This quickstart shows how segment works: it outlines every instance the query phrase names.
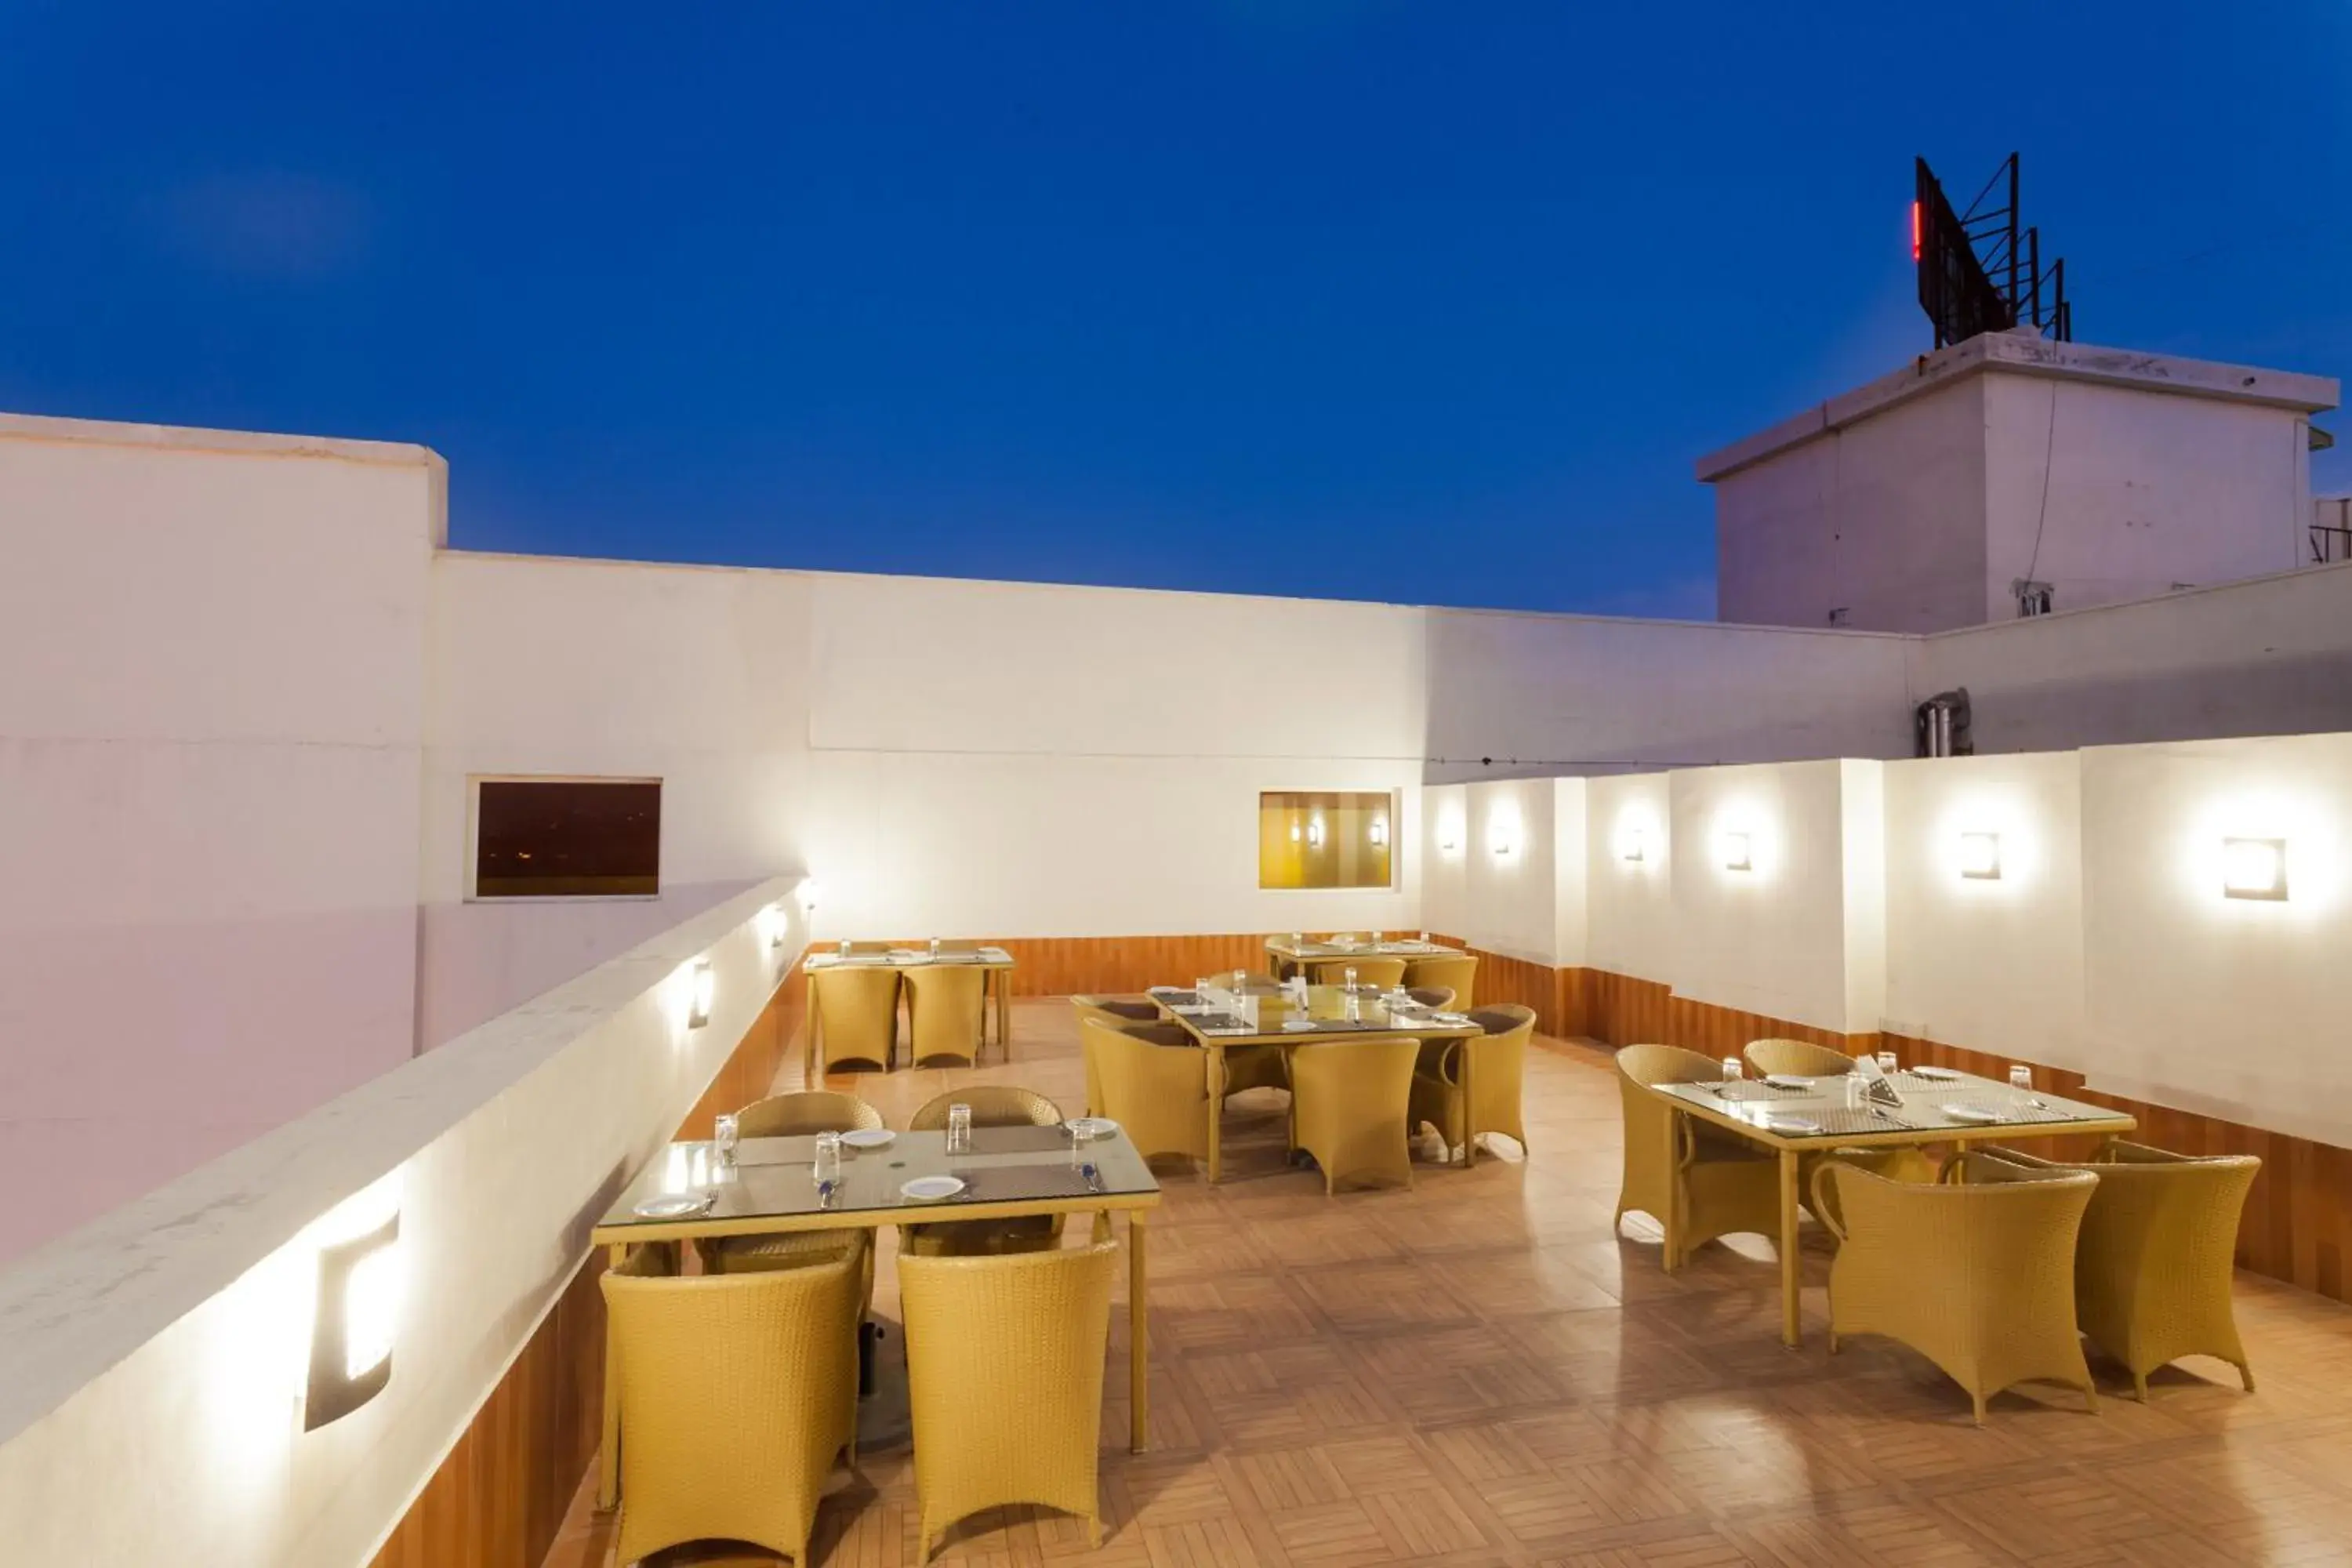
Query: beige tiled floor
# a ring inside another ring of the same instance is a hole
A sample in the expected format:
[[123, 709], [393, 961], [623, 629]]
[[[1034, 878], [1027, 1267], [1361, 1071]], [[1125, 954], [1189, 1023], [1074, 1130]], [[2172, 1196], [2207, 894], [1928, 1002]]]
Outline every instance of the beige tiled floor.
[[[1259, 1090], [1228, 1111], [1228, 1181], [1215, 1189], [1172, 1167], [1152, 1236], [1153, 1404], [1150, 1453], [1126, 1452], [1124, 1310], [1116, 1311], [1103, 1427], [1105, 1545], [1091, 1554], [1076, 1522], [1021, 1509], [967, 1521], [934, 1561], [992, 1566], [1077, 1560], [1127, 1568], [1383, 1563], [1598, 1568], [1632, 1564], [2133, 1564], [2352, 1563], [2352, 1309], [2242, 1276], [2239, 1308], [2263, 1391], [2243, 1395], [2228, 1368], [2202, 1361], [2161, 1375], [2151, 1405], [2108, 1396], [2095, 1417], [2063, 1391], [2004, 1394], [1979, 1430], [1959, 1390], [1900, 1346], [1864, 1340], [1830, 1357], [1821, 1336], [1827, 1253], [1809, 1243], [1808, 1346], [1793, 1352], [1778, 1343], [1777, 1268], [1764, 1241], [1710, 1247], [1679, 1277], [1659, 1272], [1655, 1230], [1631, 1219], [1622, 1240], [1610, 1232], [1619, 1173], [1617, 1094], [1605, 1051], [1547, 1042], [1528, 1065], [1531, 1159], [1420, 1170], [1414, 1190], [1323, 1195], [1319, 1176], [1284, 1165], [1278, 1094]], [[913, 1563], [915, 1514], [901, 1387], [873, 1400], [860, 1473], [841, 1476], [819, 1519], [816, 1563], [872, 1568]], [[1076, 1108], [1083, 1084], [1066, 1006], [1021, 1005], [1013, 1066], [845, 1079], [900, 1125], [914, 1106], [958, 1080], [1023, 1081]], [[612, 1531], [582, 1497], [550, 1568], [592, 1568], [612, 1561]], [[666, 1556], [664, 1563], [772, 1563], [764, 1553], [719, 1549]], [[887, 1246], [876, 1309], [896, 1327], [895, 1285]]]

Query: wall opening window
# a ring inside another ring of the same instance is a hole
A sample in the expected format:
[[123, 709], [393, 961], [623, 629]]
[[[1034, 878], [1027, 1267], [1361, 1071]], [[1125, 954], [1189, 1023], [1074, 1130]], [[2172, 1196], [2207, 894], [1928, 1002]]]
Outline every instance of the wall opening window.
[[659, 779], [482, 778], [474, 781], [474, 848], [470, 896], [478, 899], [503, 899], [652, 896], [658, 892], [662, 786]]
[[1393, 886], [1396, 816], [1394, 797], [1391, 792], [1269, 792], [1261, 793], [1259, 809], [1260, 888], [1266, 889], [1384, 888]]

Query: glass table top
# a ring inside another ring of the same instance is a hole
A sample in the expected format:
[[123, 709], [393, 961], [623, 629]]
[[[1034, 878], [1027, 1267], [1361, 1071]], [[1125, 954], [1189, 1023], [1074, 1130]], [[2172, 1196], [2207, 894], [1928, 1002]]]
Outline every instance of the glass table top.
[[804, 968], [811, 970], [836, 967], [980, 964], [992, 966], [1010, 966], [1014, 961], [1007, 951], [998, 946], [944, 948], [935, 955], [924, 948], [892, 949], [886, 952], [863, 952], [843, 954], [835, 947], [809, 952], [803, 963]]
[[1860, 1090], [1860, 1080], [1844, 1077], [1775, 1079], [1747, 1079], [1654, 1085], [1660, 1093], [1787, 1140], [1826, 1139], [1904, 1132], [1950, 1134], [1980, 1132], [1989, 1128], [2051, 1131], [2083, 1123], [2133, 1124], [2128, 1114], [1972, 1075], [1927, 1076], [1905, 1070], [1890, 1079], [1903, 1102], [1899, 1105], [1875, 1104]]
[[[720, 1163], [710, 1142], [673, 1142], [642, 1169], [597, 1223], [600, 1229], [833, 1215], [866, 1215], [872, 1224], [953, 1218], [958, 1208], [976, 1204], [1028, 1203], [1157, 1195], [1159, 1184], [1123, 1131], [1080, 1142], [1058, 1126], [972, 1128], [971, 1152], [950, 1154], [944, 1131], [898, 1131], [888, 1144], [872, 1149], [843, 1148], [840, 1181], [829, 1202], [821, 1198], [814, 1173], [815, 1139], [808, 1136], [742, 1140], [732, 1165]], [[956, 1197], [928, 1201], [903, 1194], [908, 1181], [945, 1175], [961, 1179], [965, 1190]], [[682, 1214], [640, 1215], [637, 1205], [662, 1198], [708, 1199], [703, 1206]], [[1088, 1184], [1086, 1167], [1091, 1163], [1098, 1186]]]
[[1402, 993], [1383, 993], [1373, 987], [1359, 986], [1354, 993], [1354, 1015], [1349, 1013], [1349, 992], [1343, 986], [1307, 986], [1307, 1007], [1303, 1014], [1286, 1003], [1281, 991], [1262, 992], [1253, 987], [1238, 1001], [1230, 990], [1157, 987], [1147, 993], [1173, 1020], [1202, 1038], [1232, 1039], [1310, 1038], [1407, 1033], [1421, 1036], [1480, 1033], [1480, 1026], [1460, 1013], [1433, 1011], [1403, 998]]

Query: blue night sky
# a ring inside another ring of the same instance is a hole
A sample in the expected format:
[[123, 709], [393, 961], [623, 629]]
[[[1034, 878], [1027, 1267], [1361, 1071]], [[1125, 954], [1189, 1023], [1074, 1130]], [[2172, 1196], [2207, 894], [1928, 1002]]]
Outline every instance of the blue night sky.
[[[2172, 4], [1620, 6], [1189, 0], [1149, 4], [600, 6], [105, 5], [13, 0], [0, 5], [0, 408], [421, 441], [450, 459], [452, 541], [474, 548], [1710, 616], [1713, 514], [1694, 457], [1928, 347], [1906, 252], [1912, 155], [1924, 152], [1964, 200], [2011, 146], [2024, 150], [2028, 216], [2066, 258], [2082, 340], [2352, 375], [2352, 5]], [[2318, 489], [2352, 489], [2351, 444], [2315, 464]]]

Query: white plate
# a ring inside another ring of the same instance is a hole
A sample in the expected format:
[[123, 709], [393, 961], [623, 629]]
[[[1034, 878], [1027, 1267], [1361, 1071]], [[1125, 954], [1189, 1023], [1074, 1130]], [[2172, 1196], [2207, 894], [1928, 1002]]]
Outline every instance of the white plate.
[[1097, 1117], [1080, 1117], [1067, 1120], [1065, 1125], [1072, 1136], [1080, 1141], [1087, 1141], [1108, 1137], [1115, 1134], [1119, 1131], [1118, 1124], [1110, 1119]]
[[1797, 1134], [1818, 1134], [1823, 1131], [1822, 1124], [1810, 1118], [1786, 1114], [1769, 1114], [1763, 1120], [1762, 1124], [1767, 1130]]
[[1942, 1082], [1958, 1081], [1962, 1075], [1952, 1069], [1929, 1066], [1918, 1066], [1908, 1069], [1911, 1075], [1926, 1080]]
[[895, 1139], [895, 1131], [887, 1128], [866, 1128], [845, 1131], [840, 1135], [844, 1145], [858, 1149], [880, 1148], [887, 1145]]
[[1282, 1026], [1286, 1032], [1303, 1032], [1314, 1030], [1318, 1026], [1312, 1019], [1286, 1019]]
[[959, 1178], [948, 1174], [913, 1178], [901, 1186], [901, 1196], [913, 1201], [933, 1202], [953, 1197], [965, 1190], [965, 1184]]
[[1816, 1086], [1811, 1079], [1782, 1074], [1768, 1074], [1760, 1080], [1767, 1085], [1780, 1089], [1800, 1090], [1811, 1090]]
[[1962, 1104], [1948, 1104], [1938, 1108], [1941, 1113], [1951, 1120], [1977, 1125], [1990, 1125], [2003, 1123], [2007, 1119], [2002, 1113], [1984, 1107]]
[[710, 1194], [697, 1195], [669, 1195], [645, 1200], [634, 1205], [633, 1212], [638, 1217], [649, 1219], [668, 1219], [684, 1217], [701, 1213], [709, 1206], [712, 1200]]

